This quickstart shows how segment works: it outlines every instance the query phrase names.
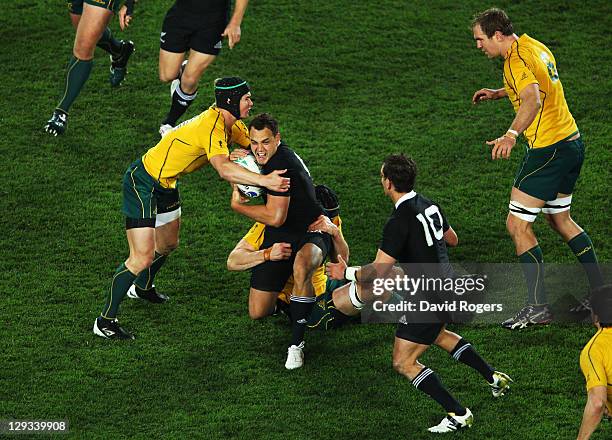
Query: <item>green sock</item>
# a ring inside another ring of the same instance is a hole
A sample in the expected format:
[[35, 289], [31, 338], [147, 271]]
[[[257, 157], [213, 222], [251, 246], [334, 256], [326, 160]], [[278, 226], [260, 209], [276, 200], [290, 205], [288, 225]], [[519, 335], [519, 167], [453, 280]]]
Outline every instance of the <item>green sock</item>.
[[107, 27], [104, 31], [97, 44], [97, 46], [107, 52], [112, 56], [118, 56], [121, 51], [122, 41], [115, 39], [110, 28]]
[[135, 280], [134, 284], [141, 289], [147, 290], [152, 288], [155, 276], [167, 259], [167, 255], [162, 255], [156, 252], [155, 253], [154, 259], [150, 267], [142, 271]]
[[79, 60], [73, 56], [70, 61], [67, 70], [64, 95], [57, 107], [67, 113], [70, 107], [78, 95], [89, 76], [93, 66], [93, 60]]
[[107, 299], [101, 314], [102, 317], [108, 319], [114, 319], [117, 314], [119, 306], [136, 277], [136, 276], [126, 268], [125, 264], [121, 264], [117, 269], [113, 278]]
[[579, 261], [583, 266], [587, 275], [591, 289], [598, 288], [604, 284], [602, 274], [599, 267], [597, 258], [592, 241], [587, 233], [584, 231], [573, 238], [567, 243], [570, 248]]
[[538, 244], [524, 253], [519, 255], [519, 259], [522, 264], [524, 275], [527, 283], [528, 293], [528, 304], [546, 304], [547, 302], [544, 287], [544, 268], [542, 251]]

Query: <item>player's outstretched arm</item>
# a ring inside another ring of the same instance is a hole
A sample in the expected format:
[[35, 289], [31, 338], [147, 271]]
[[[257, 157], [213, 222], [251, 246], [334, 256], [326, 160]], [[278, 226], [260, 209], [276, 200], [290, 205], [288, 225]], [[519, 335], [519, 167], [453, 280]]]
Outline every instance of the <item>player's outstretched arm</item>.
[[588, 390], [588, 398], [584, 410], [583, 417], [577, 440], [588, 440], [599, 424], [606, 408], [607, 391], [605, 386], [596, 386]]
[[288, 243], [275, 243], [272, 247], [264, 249], [257, 249], [243, 238], [230, 253], [227, 260], [227, 268], [231, 271], [244, 271], [256, 266], [266, 261], [278, 261], [288, 259], [291, 255], [291, 245]]
[[472, 98], [472, 103], [476, 104], [483, 101], [490, 100], [497, 100], [507, 96], [507, 94], [504, 88], [498, 89], [483, 88], [475, 92]]

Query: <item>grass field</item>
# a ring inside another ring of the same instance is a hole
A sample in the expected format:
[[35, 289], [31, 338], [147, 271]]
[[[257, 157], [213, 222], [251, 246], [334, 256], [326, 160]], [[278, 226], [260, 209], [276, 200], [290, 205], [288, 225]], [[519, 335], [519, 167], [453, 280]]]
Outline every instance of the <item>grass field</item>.
[[[289, 327], [281, 317], [253, 323], [247, 313], [248, 275], [225, 270], [226, 256], [251, 224], [229, 209], [230, 187], [209, 167], [182, 181], [183, 219], [181, 246], [161, 271], [156, 286], [171, 296], [171, 302], [160, 307], [125, 300], [120, 321], [137, 335], [136, 341], [115, 343], [93, 336], [91, 329], [114, 269], [127, 255], [121, 207], [121, 177], [127, 165], [158, 141], [157, 128], [169, 105], [168, 88], [157, 80], [158, 38], [163, 16], [171, 1], [140, 1], [132, 26], [124, 35], [137, 45], [126, 83], [116, 91], [108, 86], [108, 57], [98, 49], [94, 71], [71, 112], [66, 136], [52, 139], [41, 131], [57, 102], [74, 36], [63, 2], [28, 2], [20, 0], [4, 4], [1, 31], [0, 71], [5, 91], [1, 106], [0, 231], [0, 419], [69, 419], [71, 438], [335, 439], [429, 439], [425, 429], [440, 420], [444, 412], [391, 369], [392, 325], [355, 325], [332, 332], [309, 333], [304, 369], [288, 373], [283, 366]], [[515, 262], [513, 247], [504, 227], [509, 189], [522, 153], [517, 147], [510, 161], [491, 162], [485, 141], [501, 135], [514, 115], [508, 101], [472, 107], [470, 97], [479, 87], [501, 87], [501, 64], [476, 51], [469, 26], [471, 15], [492, 5], [481, 1], [331, 1], [252, 0], [243, 23], [243, 40], [232, 52], [226, 49], [202, 79], [198, 98], [187, 115], [195, 115], [212, 102], [212, 78], [237, 74], [251, 81], [256, 112], [267, 111], [279, 117], [283, 138], [304, 158], [316, 181], [335, 187], [341, 199], [345, 233], [355, 265], [372, 261], [391, 205], [380, 189], [378, 171], [385, 154], [402, 151], [416, 158], [420, 171], [417, 189], [441, 204], [461, 241], [450, 257], [459, 262]], [[584, 381], [578, 366], [579, 351], [595, 330], [588, 326], [554, 325], [513, 334], [496, 326], [462, 327], [458, 329], [493, 364], [517, 381], [511, 394], [495, 402], [480, 377], [435, 348], [422, 359], [475, 415], [474, 427], [460, 436], [465, 439], [575, 439], [585, 401]], [[607, 1], [503, 2], [519, 34], [527, 33], [548, 45], [554, 53], [567, 98], [587, 145], [587, 157], [573, 203], [573, 217], [589, 232], [602, 262], [610, 263], [610, 143], [610, 5]], [[573, 263], [574, 257], [540, 219], [535, 226], [547, 263]], [[612, 425], [604, 423], [592, 438], [612, 438]]]

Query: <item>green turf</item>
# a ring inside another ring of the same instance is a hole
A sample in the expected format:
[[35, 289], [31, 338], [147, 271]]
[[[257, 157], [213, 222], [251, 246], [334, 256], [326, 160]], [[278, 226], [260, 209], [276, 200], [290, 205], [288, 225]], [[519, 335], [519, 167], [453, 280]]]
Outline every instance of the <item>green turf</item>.
[[[391, 367], [392, 325], [353, 326], [334, 332], [308, 334], [306, 367], [290, 373], [283, 368], [288, 329], [281, 318], [256, 323], [248, 319], [246, 302], [248, 275], [224, 270], [227, 254], [251, 224], [229, 210], [229, 187], [210, 168], [184, 178], [181, 189], [184, 204], [181, 246], [161, 271], [156, 285], [173, 298], [168, 305], [156, 306], [125, 300], [121, 321], [139, 337], [131, 343], [113, 343], [96, 337], [90, 332], [114, 269], [127, 255], [121, 213], [121, 176], [128, 164], [158, 140], [157, 129], [169, 105], [168, 88], [157, 80], [158, 39], [162, 18], [171, 1], [141, 1], [127, 35], [137, 46], [125, 84], [116, 91], [108, 87], [108, 56], [98, 50], [92, 75], [70, 113], [67, 135], [50, 139], [41, 129], [57, 102], [74, 35], [63, 2], [10, 2], [3, 6], [0, 63], [4, 92], [0, 107], [2, 159], [0, 309], [0, 419], [70, 419], [71, 438], [365, 439], [428, 438], [424, 429], [442, 418], [442, 410], [395, 373]], [[502, 135], [513, 117], [508, 101], [471, 106], [471, 94], [480, 87], [501, 87], [501, 62], [487, 60], [474, 46], [468, 23], [473, 13], [491, 5], [481, 1], [331, 1], [252, 0], [243, 23], [243, 41], [232, 51], [225, 49], [203, 78], [198, 99], [187, 115], [195, 115], [212, 101], [212, 78], [237, 74], [251, 81], [256, 111], [269, 111], [280, 119], [283, 138], [304, 158], [316, 180], [334, 187], [341, 198], [345, 232], [354, 264], [372, 261], [391, 203], [383, 196], [377, 174], [384, 155], [400, 151], [414, 156], [420, 168], [417, 189], [440, 203], [462, 241], [450, 256], [456, 261], [516, 262], [504, 225], [510, 184], [523, 152], [515, 150], [510, 161], [491, 162], [484, 141]], [[516, 386], [507, 398], [494, 400], [478, 375], [434, 348], [422, 358], [475, 415], [475, 427], [459, 437], [469, 439], [567, 439], [575, 437], [586, 397], [578, 362], [579, 351], [594, 331], [588, 326], [556, 325], [515, 334], [493, 326], [458, 328], [486, 358], [515, 378]], [[555, 55], [568, 102], [587, 144], [587, 158], [573, 204], [573, 217], [590, 233], [602, 262], [610, 262], [610, 112], [610, 7], [607, 1], [503, 2], [518, 29], [548, 44]], [[575, 260], [541, 219], [535, 226], [547, 262], [571, 263]], [[611, 438], [612, 426], [602, 426], [593, 439]]]

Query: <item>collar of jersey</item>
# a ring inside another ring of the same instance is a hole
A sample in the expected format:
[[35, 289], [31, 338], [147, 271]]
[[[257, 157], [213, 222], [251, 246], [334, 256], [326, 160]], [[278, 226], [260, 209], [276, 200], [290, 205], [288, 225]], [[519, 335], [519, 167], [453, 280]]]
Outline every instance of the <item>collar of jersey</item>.
[[416, 192], [413, 190], [408, 193], [404, 194], [403, 196], [399, 198], [395, 204], [395, 208], [397, 209], [401, 203], [412, 198], [416, 196]]
[[504, 59], [507, 59], [511, 53], [513, 49], [517, 46], [519, 41], [523, 42], [528, 36], [527, 34], [522, 34], [520, 37], [511, 44], [510, 48], [509, 48], [504, 56]]

